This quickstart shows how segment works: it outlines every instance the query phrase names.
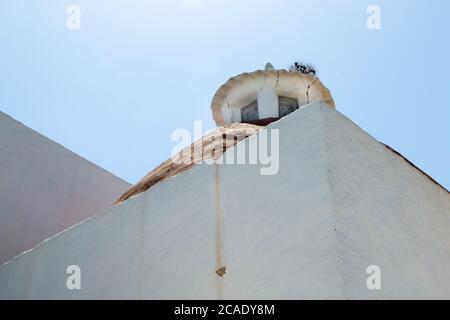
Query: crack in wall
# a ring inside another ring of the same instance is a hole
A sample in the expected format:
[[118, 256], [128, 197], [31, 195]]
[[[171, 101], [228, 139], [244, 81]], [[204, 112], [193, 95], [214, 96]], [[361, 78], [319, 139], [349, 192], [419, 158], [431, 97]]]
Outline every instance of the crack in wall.
[[140, 201], [142, 202], [141, 215], [140, 227], [139, 234], [139, 239], [138, 266], [137, 288], [137, 293], [138, 299], [145, 299], [144, 294], [144, 282], [139, 279], [145, 279], [145, 273], [146, 271], [144, 267], [145, 247], [145, 226], [146, 228], [145, 220], [147, 209], [147, 201], [146, 197], [141, 197]]
[[306, 92], [307, 102], [308, 105], [310, 102], [309, 92], [312, 86], [315, 85], [318, 79], [316, 77], [312, 83], [308, 85]]
[[278, 71], [277, 69], [277, 77], [275, 87], [275, 89], [278, 88], [280, 73], [279, 69]]
[[215, 161], [214, 165], [215, 177], [215, 209], [216, 217], [215, 215], [216, 223], [216, 238], [215, 251], [216, 255], [215, 268], [215, 272], [217, 275], [216, 281], [217, 285], [217, 293], [218, 299], [223, 299], [223, 277], [225, 274], [226, 269], [223, 263], [223, 250], [222, 227], [222, 217], [221, 198], [220, 177], [219, 166]]

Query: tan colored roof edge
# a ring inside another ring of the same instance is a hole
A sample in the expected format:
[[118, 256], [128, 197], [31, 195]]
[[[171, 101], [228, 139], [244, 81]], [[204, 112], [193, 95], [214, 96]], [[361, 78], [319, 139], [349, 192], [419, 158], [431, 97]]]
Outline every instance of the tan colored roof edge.
[[433, 178], [428, 174], [421, 169], [413, 163], [399, 152], [394, 149], [388, 145], [383, 143], [384, 142], [379, 142], [389, 150], [395, 154], [399, 156], [404, 160], [410, 165], [421, 173], [425, 176], [435, 184], [440, 187], [448, 193], [450, 194], [450, 191], [448, 190], [442, 185]]

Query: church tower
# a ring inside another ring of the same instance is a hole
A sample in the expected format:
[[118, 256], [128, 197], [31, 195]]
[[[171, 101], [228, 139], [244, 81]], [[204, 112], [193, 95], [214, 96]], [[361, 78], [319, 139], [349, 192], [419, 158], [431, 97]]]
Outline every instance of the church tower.
[[266, 125], [287, 115], [301, 107], [315, 101], [323, 101], [333, 108], [336, 107], [329, 91], [315, 75], [311, 75], [305, 74], [299, 71], [275, 70], [269, 62], [264, 69], [248, 73], [243, 73], [231, 78], [217, 90], [213, 98], [211, 107], [213, 114], [213, 118], [218, 126], [234, 123], [249, 123], [259, 125]]

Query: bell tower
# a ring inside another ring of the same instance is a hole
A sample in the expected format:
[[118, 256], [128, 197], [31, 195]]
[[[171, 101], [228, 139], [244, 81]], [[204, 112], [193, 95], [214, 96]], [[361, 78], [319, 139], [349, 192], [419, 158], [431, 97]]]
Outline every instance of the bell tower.
[[212, 101], [211, 107], [214, 120], [218, 126], [227, 125], [233, 123], [248, 123], [260, 125], [266, 125], [283, 117], [303, 106], [317, 100], [325, 101], [330, 107], [335, 108], [335, 104], [330, 92], [314, 74], [306, 74], [300, 71], [294, 70], [290, 71], [282, 69], [278, 70], [273, 67], [270, 63], [267, 63], [264, 70], [259, 70], [249, 73], [243, 73], [231, 78], [217, 90]]

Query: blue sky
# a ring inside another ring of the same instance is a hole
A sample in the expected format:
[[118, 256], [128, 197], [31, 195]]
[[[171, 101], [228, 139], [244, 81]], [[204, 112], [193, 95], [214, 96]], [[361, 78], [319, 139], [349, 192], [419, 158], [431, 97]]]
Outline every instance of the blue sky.
[[[208, 129], [214, 126], [210, 111], [210, 103], [215, 90], [230, 77], [243, 72], [262, 68], [269, 61], [277, 68], [286, 68], [296, 59], [308, 61], [317, 67], [320, 78], [331, 91], [338, 109], [377, 139], [393, 147], [449, 189], [450, 185], [450, 40], [450, 0], [370, 0], [270, 0], [68, 0], [0, 0], [0, 110], [91, 161], [132, 183], [136, 181], [168, 157], [175, 143], [170, 141], [170, 134], [177, 128], [193, 129], [194, 120], [202, 120]], [[366, 9], [371, 3], [381, 7], [382, 30], [368, 30], [366, 26]], [[81, 7], [81, 30], [73, 31], [66, 28], [67, 8], [71, 3]]]

